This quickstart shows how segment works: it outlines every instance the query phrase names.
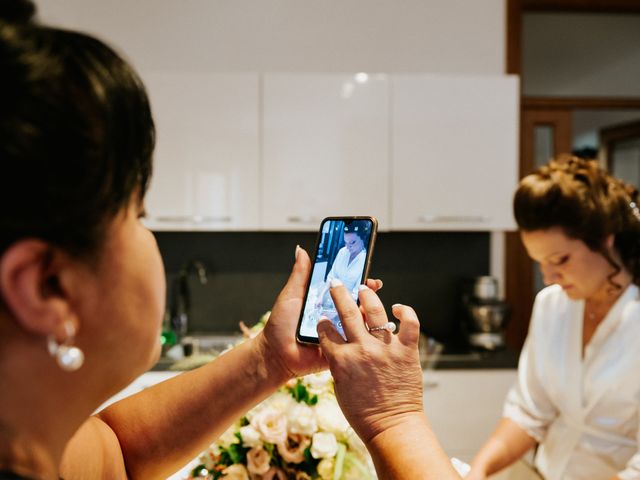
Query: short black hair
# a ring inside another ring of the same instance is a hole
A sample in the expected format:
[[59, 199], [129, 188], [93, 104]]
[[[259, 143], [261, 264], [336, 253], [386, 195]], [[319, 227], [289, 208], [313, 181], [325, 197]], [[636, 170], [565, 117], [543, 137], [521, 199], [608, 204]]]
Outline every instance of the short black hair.
[[89, 35], [40, 25], [30, 20], [35, 11], [30, 1], [1, 0], [5, 5], [0, 11], [0, 162], [0, 255], [14, 242], [27, 237], [42, 239], [75, 255], [94, 254], [101, 245], [108, 222], [138, 194], [142, 198], [147, 189], [151, 174], [155, 132], [147, 94], [139, 76], [113, 49]]

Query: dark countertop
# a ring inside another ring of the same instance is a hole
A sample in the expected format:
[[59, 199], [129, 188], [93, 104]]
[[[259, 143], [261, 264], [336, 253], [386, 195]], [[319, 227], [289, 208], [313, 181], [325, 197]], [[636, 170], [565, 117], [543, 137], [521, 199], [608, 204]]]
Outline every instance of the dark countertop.
[[455, 369], [516, 369], [518, 364], [519, 352], [510, 348], [493, 351], [468, 351], [452, 348], [446, 348], [440, 356], [435, 366], [436, 370]]
[[[473, 369], [517, 369], [519, 352], [508, 348], [492, 352], [476, 351], [457, 351], [454, 349], [448, 351], [445, 349], [444, 353], [440, 355], [435, 367], [436, 370]], [[152, 367], [151, 371], [167, 371], [174, 361], [163, 357], [157, 364]]]

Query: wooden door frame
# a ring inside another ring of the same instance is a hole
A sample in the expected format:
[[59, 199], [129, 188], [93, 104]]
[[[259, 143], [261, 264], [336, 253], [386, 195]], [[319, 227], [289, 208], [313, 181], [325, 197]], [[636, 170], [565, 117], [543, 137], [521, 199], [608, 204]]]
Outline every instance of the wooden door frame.
[[[522, 19], [525, 12], [537, 11], [552, 12], [640, 13], [640, 2], [636, 0], [506, 0], [506, 74], [522, 75]], [[513, 315], [507, 330], [507, 342], [514, 348], [521, 348], [527, 333], [532, 303], [533, 279], [533, 266], [527, 255], [517, 233], [507, 231], [505, 241], [506, 280], [505, 285], [506, 300], [513, 306]], [[520, 178], [534, 169], [533, 159], [523, 153], [525, 147], [522, 135], [524, 131], [524, 113], [537, 110], [612, 109], [640, 109], [640, 98], [600, 97], [575, 97], [571, 98], [521, 97], [521, 110]]]
[[612, 169], [610, 152], [612, 151], [616, 142], [623, 141], [632, 138], [640, 138], [640, 121], [633, 121], [627, 123], [615, 125], [605, 128], [600, 131], [600, 136], [601, 154], [606, 164], [607, 169], [611, 170]]

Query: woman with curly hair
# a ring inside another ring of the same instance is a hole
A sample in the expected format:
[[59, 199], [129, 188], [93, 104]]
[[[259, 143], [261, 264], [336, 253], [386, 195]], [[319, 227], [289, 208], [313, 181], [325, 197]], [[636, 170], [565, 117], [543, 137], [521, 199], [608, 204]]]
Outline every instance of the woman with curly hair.
[[640, 479], [639, 429], [640, 419], [640, 311], [639, 293], [640, 275], [640, 215], [637, 190], [605, 172], [596, 161], [567, 156], [552, 161], [521, 181], [514, 197], [514, 213], [528, 255], [540, 265], [546, 287], [536, 297], [528, 336], [521, 354], [517, 382], [507, 396], [503, 416], [496, 430], [475, 458], [469, 478], [481, 479], [507, 466], [538, 445], [535, 460], [536, 466], [545, 479]]

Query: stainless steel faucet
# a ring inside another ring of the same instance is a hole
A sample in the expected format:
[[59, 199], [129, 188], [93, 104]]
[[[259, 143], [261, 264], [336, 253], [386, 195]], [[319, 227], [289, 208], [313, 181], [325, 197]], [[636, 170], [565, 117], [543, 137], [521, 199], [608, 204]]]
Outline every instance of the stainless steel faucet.
[[173, 289], [174, 295], [172, 321], [172, 325], [179, 339], [185, 336], [189, 329], [189, 317], [191, 306], [191, 298], [188, 280], [191, 274], [195, 272], [202, 286], [208, 282], [207, 270], [203, 262], [196, 260], [190, 260], [184, 264], [180, 270]]

